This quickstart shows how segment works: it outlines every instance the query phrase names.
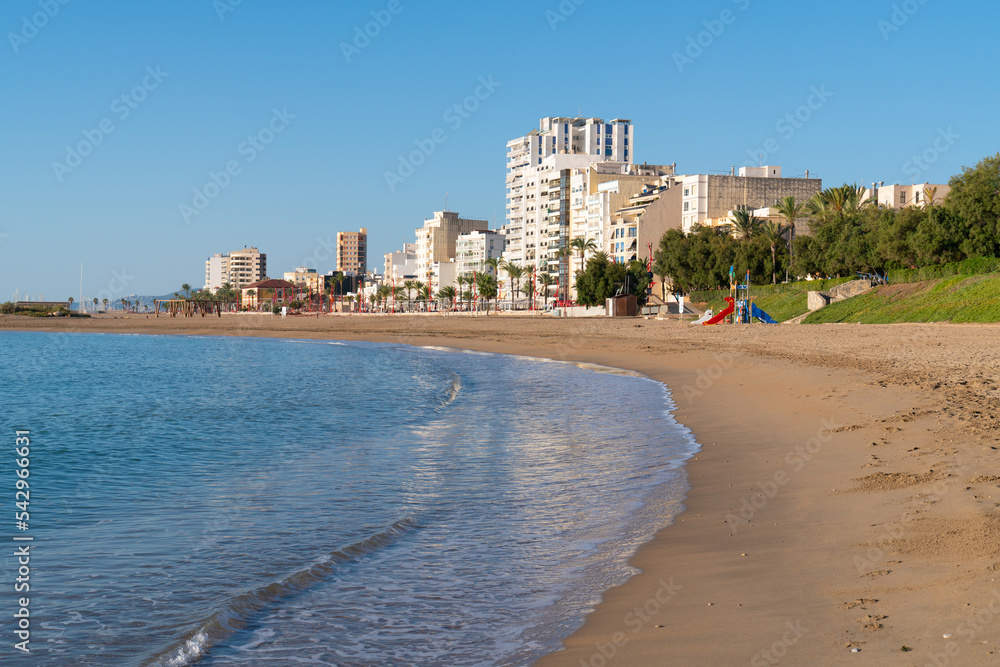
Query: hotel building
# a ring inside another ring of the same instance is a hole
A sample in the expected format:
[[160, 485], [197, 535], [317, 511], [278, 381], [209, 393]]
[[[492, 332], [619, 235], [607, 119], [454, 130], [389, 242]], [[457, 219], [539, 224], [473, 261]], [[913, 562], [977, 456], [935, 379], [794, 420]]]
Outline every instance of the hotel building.
[[337, 269], [342, 272], [362, 276], [367, 272], [367, 228], [361, 228], [359, 232], [337, 232]]

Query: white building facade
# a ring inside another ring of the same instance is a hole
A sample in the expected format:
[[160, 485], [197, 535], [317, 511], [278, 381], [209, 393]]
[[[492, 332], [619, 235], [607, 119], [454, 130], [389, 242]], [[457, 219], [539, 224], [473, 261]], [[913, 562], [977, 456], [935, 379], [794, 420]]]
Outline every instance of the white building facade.
[[500, 257], [506, 248], [506, 238], [502, 233], [495, 231], [477, 231], [459, 236], [456, 242], [456, 275], [468, 276], [483, 272], [486, 267], [486, 261]]
[[[628, 119], [615, 119], [607, 123], [598, 118], [574, 118], [548, 117], [541, 119], [539, 129], [508, 142], [506, 183], [507, 193], [506, 223], [507, 241], [506, 259], [512, 263], [534, 265], [548, 257], [547, 249], [539, 258], [540, 248], [550, 247], [542, 229], [548, 226], [546, 222], [551, 213], [549, 209], [548, 185], [553, 176], [565, 169], [578, 169], [584, 172], [591, 163], [610, 162], [631, 163], [634, 153], [634, 128]], [[580, 208], [585, 206], [585, 199], [581, 197]]]

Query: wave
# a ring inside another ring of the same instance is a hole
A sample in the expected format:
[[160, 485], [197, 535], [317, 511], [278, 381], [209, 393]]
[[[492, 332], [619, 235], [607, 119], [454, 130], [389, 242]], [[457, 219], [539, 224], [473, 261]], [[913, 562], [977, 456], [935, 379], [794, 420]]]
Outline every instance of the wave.
[[334, 572], [337, 566], [352, 561], [391, 544], [404, 534], [418, 527], [417, 521], [413, 518], [405, 518], [390, 525], [365, 539], [324, 555], [315, 562], [279, 580], [241, 594], [229, 600], [227, 604], [203, 623], [195, 630], [143, 663], [149, 667], [181, 667], [194, 664], [205, 656], [211, 647], [244, 628], [256, 614], [266, 607], [280, 600], [297, 594], [321, 582]]
[[444, 395], [440, 400], [440, 408], [448, 407], [452, 403], [453, 403], [460, 393], [462, 388], [462, 383], [461, 378], [457, 373], [452, 373], [451, 382], [445, 390]]

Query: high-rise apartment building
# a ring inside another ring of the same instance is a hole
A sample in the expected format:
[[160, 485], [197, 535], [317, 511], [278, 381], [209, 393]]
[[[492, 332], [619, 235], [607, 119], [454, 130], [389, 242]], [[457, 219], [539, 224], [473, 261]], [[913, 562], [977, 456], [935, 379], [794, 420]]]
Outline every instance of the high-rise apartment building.
[[249, 248], [245, 247], [241, 250], [229, 252], [229, 281], [235, 290], [243, 286], [266, 279], [267, 274], [266, 255], [254, 247]]
[[364, 275], [367, 271], [367, 228], [361, 228], [359, 232], [337, 232], [337, 267], [339, 271], [356, 275]]
[[598, 118], [571, 118], [549, 117], [541, 119], [539, 129], [507, 142], [507, 192], [506, 227], [507, 235], [507, 259], [512, 262], [533, 264], [548, 257], [548, 250], [554, 237], [549, 236], [550, 202], [548, 181], [561, 177], [564, 169], [586, 170], [591, 163], [614, 162], [630, 164], [634, 154], [634, 129], [630, 120], [615, 119], [607, 123]]
[[216, 254], [206, 260], [206, 279], [204, 288], [208, 290], [216, 290], [228, 283], [235, 289], [266, 279], [266, 254], [259, 252], [257, 248], [247, 248], [224, 254]]

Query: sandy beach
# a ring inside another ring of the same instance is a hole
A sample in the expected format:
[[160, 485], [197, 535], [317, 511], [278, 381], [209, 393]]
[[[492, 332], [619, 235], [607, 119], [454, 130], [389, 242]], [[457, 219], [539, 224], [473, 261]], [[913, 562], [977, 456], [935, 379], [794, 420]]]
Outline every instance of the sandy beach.
[[544, 666], [617, 665], [1000, 665], [1000, 463], [997, 325], [862, 325], [695, 327], [675, 321], [578, 319], [519, 316], [369, 316], [279, 317], [238, 315], [186, 319], [103, 315], [89, 319], [0, 317], [0, 330], [329, 338], [443, 346], [601, 364], [638, 371], [666, 384], [673, 391], [677, 420], [692, 430], [704, 448], [686, 467], [690, 483], [685, 512], [633, 557], [640, 574], [611, 591], [562, 649], [537, 663]]

